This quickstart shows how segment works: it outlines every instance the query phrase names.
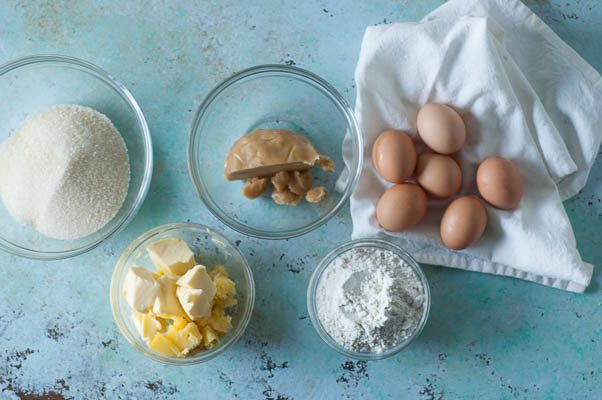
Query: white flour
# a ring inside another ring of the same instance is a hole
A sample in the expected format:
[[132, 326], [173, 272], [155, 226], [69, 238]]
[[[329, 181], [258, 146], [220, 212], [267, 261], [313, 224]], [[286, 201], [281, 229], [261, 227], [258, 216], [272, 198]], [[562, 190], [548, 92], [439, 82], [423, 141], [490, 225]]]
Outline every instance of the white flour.
[[73, 105], [62, 105], [48, 108], [29, 117], [19, 129], [0, 146], [0, 195], [7, 209], [16, 220], [37, 230], [47, 236], [62, 239], [71, 239], [85, 236], [98, 230], [111, 220], [121, 207], [128, 190], [130, 173], [129, 160], [124, 140], [108, 118], [104, 115], [90, 108]]
[[411, 335], [418, 324], [423, 313], [425, 292], [419, 278], [405, 262], [391, 251], [370, 247], [348, 250], [333, 261], [325, 270], [318, 284], [316, 304], [318, 317], [325, 329], [333, 339], [347, 349], [360, 352], [381, 352], [391, 347]]

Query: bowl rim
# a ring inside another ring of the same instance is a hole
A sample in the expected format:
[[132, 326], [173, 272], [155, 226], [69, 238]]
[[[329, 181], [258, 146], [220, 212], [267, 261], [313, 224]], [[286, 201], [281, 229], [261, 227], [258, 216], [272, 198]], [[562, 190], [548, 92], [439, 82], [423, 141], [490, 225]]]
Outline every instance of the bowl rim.
[[[209, 361], [222, 354], [239, 340], [245, 332], [251, 320], [254, 308], [256, 295], [255, 288], [255, 283], [252, 270], [246, 259], [238, 247], [234, 244], [221, 233], [210, 227], [202, 224], [185, 222], [187, 223], [171, 223], [158, 226], [147, 231], [132, 241], [122, 253], [115, 265], [111, 278], [109, 293], [111, 310], [114, 321], [122, 337], [133, 347], [147, 357], [155, 361], [171, 365], [193, 365]], [[118, 306], [118, 297], [122, 295], [117, 292], [117, 283], [119, 274], [125, 266], [125, 261], [135, 249], [154, 236], [171, 231], [176, 231], [181, 229], [191, 229], [195, 231], [204, 232], [223, 241], [231, 247], [242, 262], [244, 272], [249, 283], [249, 291], [247, 295], [249, 306], [245, 313], [237, 330], [229, 339], [210, 351], [198, 353], [200, 357], [172, 357], [164, 356], [151, 350], [146, 346], [142, 346], [138, 342], [128, 335], [123, 321], [127, 316], [121, 313]]]
[[[364, 157], [363, 138], [353, 110], [348, 104], [342, 95], [329, 83], [319, 76], [307, 70], [295, 66], [276, 64], [263, 64], [244, 69], [225, 79], [215, 86], [204, 99], [195, 113], [189, 133], [187, 152], [189, 174], [199, 197], [211, 213], [223, 223], [232, 229], [245, 235], [261, 239], [278, 240], [294, 238], [309, 233], [327, 222], [338, 213], [348, 201], [360, 178]], [[346, 166], [348, 173], [347, 184], [341, 197], [336, 204], [327, 214], [308, 224], [300, 227], [279, 232], [275, 232], [253, 228], [232, 218], [224, 212], [208, 197], [206, 188], [194, 160], [197, 153], [195, 143], [201, 135], [199, 126], [213, 101], [226, 89], [241, 80], [256, 75], [262, 75], [268, 73], [277, 73], [299, 77], [314, 84], [324, 91], [335, 103], [344, 116], [347, 122], [347, 135], [352, 138], [352, 143], [356, 156], [352, 161], [352, 171]]]
[[[366, 361], [374, 361], [388, 358], [398, 353], [410, 345], [420, 335], [426, 324], [429, 315], [431, 303], [431, 295], [428, 281], [421, 267], [409, 253], [397, 245], [382, 239], [356, 239], [344, 243], [331, 250], [320, 262], [311, 275], [307, 291], [307, 308], [310, 319], [319, 337], [334, 350], [341, 354], [354, 359]], [[357, 352], [346, 349], [332, 338], [323, 326], [318, 316], [316, 300], [318, 283], [323, 274], [336, 257], [352, 249], [361, 247], [373, 247], [391, 251], [401, 258], [414, 272], [424, 287], [425, 305], [420, 321], [411, 335], [394, 346], [381, 352]]]
[[97, 66], [87, 61], [74, 57], [56, 54], [31, 55], [12, 60], [0, 66], [0, 77], [19, 68], [34, 64], [46, 63], [53, 64], [73, 65], [97, 77], [119, 94], [134, 111], [137, 120], [140, 127], [144, 144], [144, 152], [146, 157], [141, 186], [130, 208], [119, 223], [101, 237], [92, 242], [73, 249], [60, 251], [39, 251], [22, 246], [0, 237], [0, 249], [21, 257], [39, 260], [56, 260], [70, 258], [87, 252], [95, 248], [107, 239], [124, 229], [133, 219], [141, 207], [148, 192], [152, 176], [153, 162], [153, 153], [152, 140], [146, 120], [140, 107], [130, 91], [119, 81], [110, 74]]

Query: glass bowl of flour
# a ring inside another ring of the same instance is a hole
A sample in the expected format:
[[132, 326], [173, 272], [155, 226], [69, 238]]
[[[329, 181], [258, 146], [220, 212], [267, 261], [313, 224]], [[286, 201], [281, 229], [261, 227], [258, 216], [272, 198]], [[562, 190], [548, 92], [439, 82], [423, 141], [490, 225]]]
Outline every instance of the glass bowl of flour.
[[20, 256], [37, 259], [60, 259], [75, 256], [93, 248], [126, 226], [135, 216], [147, 193], [152, 173], [152, 145], [149, 130], [142, 112], [130, 92], [107, 73], [90, 63], [72, 57], [49, 55], [39, 55], [18, 59], [0, 67], [0, 91], [4, 102], [0, 110], [0, 191], [2, 198], [0, 205], [0, 249]]
[[389, 357], [403, 350], [419, 336], [427, 321], [430, 307], [430, 291], [426, 277], [417, 262], [404, 250], [389, 242], [375, 239], [365, 239], [348, 242], [332, 250], [318, 265], [310, 280], [307, 297], [309, 315], [314, 326], [320, 337], [335, 350], [351, 358], [363, 360], [377, 360]]

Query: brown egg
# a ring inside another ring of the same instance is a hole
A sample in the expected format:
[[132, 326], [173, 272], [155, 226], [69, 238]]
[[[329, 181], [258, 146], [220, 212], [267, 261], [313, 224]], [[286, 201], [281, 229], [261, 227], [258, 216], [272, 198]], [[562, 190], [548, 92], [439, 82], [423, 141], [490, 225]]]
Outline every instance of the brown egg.
[[523, 195], [523, 178], [517, 167], [510, 161], [501, 157], [490, 157], [483, 161], [478, 167], [476, 177], [477, 186], [480, 194], [490, 204], [497, 208], [505, 210], [511, 210], [517, 207]]
[[412, 184], [398, 184], [386, 190], [378, 201], [376, 211], [376, 217], [381, 226], [386, 230], [391, 231], [401, 231], [412, 227], [418, 223], [425, 215], [427, 208], [427, 197], [424, 191], [418, 185]]
[[426, 192], [434, 196], [442, 198], [451, 196], [457, 192], [460, 188], [462, 183], [462, 173], [460, 167], [456, 161], [449, 156], [432, 153], [423, 153], [418, 158], [416, 169], [416, 180]]
[[441, 221], [440, 230], [441, 238], [443, 242], [449, 249], [458, 250], [466, 248], [479, 240], [484, 233], [487, 223], [487, 215], [486, 210], [479, 198], [475, 196], [463, 196], [453, 201], [445, 211]]
[[373, 145], [372, 150], [372, 156], [373, 164], [378, 173], [386, 180], [395, 183], [402, 183], [413, 174], [416, 162], [416, 153], [415, 146], [410, 136], [402, 131], [392, 130], [386, 130], [379, 135]]
[[417, 127], [419, 135], [427, 146], [435, 152], [443, 154], [451, 154], [460, 150], [464, 144], [466, 136], [466, 130], [465, 125], [461, 117], [455, 110], [448, 106], [443, 104], [430, 103], [423, 106], [420, 110], [417, 117]]

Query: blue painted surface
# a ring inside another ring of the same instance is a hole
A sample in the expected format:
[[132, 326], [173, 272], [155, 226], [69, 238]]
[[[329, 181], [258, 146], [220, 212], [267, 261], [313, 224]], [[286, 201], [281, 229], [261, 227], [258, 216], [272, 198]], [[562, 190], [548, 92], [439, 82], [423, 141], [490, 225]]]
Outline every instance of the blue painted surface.
[[[205, 94], [220, 80], [245, 67], [263, 63], [292, 63], [311, 70], [333, 83], [352, 104], [354, 97], [353, 72], [364, 28], [369, 24], [418, 19], [440, 4], [442, 0], [398, 1], [294, 1], [202, 2], [178, 1], [126, 2], [115, 0], [104, 2], [0, 2], [0, 63], [31, 53], [61, 53], [80, 57], [99, 65], [127, 85], [144, 110], [154, 139], [156, 164], [149, 196], [137, 218], [125, 231], [86, 255], [60, 262], [35, 262], [0, 254], [0, 398], [211, 398], [272, 399], [336, 398], [416, 398], [420, 399], [491, 398], [513, 399], [552, 398], [598, 399], [602, 397], [602, 275], [596, 269], [591, 287], [584, 295], [567, 293], [522, 281], [426, 266], [433, 293], [432, 315], [419, 341], [395, 358], [367, 364], [348, 360], [327, 348], [315, 333], [306, 314], [305, 293], [309, 277], [318, 260], [333, 246], [349, 239], [351, 228], [348, 210], [308, 236], [288, 241], [267, 242], [246, 238], [223, 227], [203, 208], [191, 185], [185, 161], [186, 136], [194, 111]], [[116, 258], [131, 240], [157, 224], [189, 220], [217, 227], [239, 245], [254, 268], [258, 299], [252, 322], [242, 340], [223, 356], [205, 365], [183, 368], [160, 365], [139, 354], [122, 339], [114, 326], [108, 302], [109, 281]], [[531, 0], [527, 4], [597, 69], [602, 71], [602, 8], [597, 0]], [[602, 163], [597, 162], [587, 187], [574, 199], [566, 203], [584, 260], [598, 264], [602, 258]]]

